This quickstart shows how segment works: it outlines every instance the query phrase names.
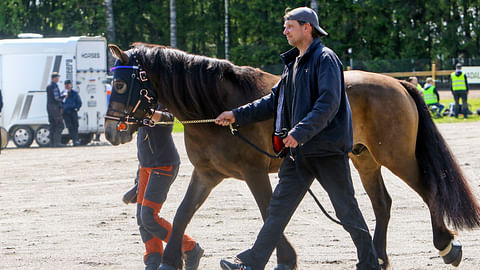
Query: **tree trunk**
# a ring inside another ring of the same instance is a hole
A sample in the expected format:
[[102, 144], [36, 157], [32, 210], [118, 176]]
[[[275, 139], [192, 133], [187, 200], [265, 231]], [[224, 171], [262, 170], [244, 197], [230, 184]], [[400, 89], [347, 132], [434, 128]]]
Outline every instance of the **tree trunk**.
[[177, 46], [176, 33], [176, 5], [175, 0], [170, 0], [170, 46], [174, 48], [178, 47]]
[[229, 58], [229, 23], [228, 25], [229, 20], [229, 16], [228, 9], [229, 9], [228, 4], [228, 0], [225, 0], [225, 38], [224, 43], [225, 41], [225, 59], [228, 60]]
[[317, 0], [311, 0], [311, 7], [318, 15], [318, 4]]
[[[112, 0], [105, 0], [105, 4], [106, 22], [107, 31], [106, 32], [107, 43], [114, 43], [115, 41], [115, 33], [114, 16], [113, 11]], [[109, 52], [107, 55], [107, 62], [108, 66], [113, 66], [115, 61], [114, 56], [113, 58]]]

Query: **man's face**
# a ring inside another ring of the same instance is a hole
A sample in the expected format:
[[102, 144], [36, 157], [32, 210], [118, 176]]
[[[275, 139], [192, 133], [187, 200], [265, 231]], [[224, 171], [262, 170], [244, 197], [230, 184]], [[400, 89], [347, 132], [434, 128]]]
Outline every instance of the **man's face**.
[[286, 37], [289, 44], [293, 46], [297, 46], [311, 34], [307, 29], [311, 28], [309, 24], [305, 23], [304, 25], [300, 25], [298, 21], [294, 20], [286, 20], [284, 23], [284, 29], [283, 33]]
[[59, 78], [61, 77], [58, 76], [53, 78], [52, 79], [53, 82], [58, 83], [59, 82]]
[[66, 84], [65, 83], [65, 87], [67, 90], [71, 90], [72, 86], [72, 84], [70, 83]]

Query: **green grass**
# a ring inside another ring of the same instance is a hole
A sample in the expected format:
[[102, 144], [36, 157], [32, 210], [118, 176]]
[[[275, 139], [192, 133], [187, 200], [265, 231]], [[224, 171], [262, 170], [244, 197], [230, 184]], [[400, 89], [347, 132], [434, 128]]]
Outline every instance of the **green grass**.
[[176, 122], [175, 121], [173, 128], [173, 132], [184, 132], [184, 128], [183, 124]]
[[[434, 122], [437, 123], [455, 123], [467, 121], [471, 122], [474, 121], [480, 121], [480, 116], [476, 112], [480, 107], [480, 98], [470, 98], [469, 97], [468, 102], [470, 106], [470, 110], [474, 113], [470, 115], [469, 115], [467, 119], [464, 119], [462, 114], [458, 118], [445, 116], [442, 118], [434, 118]], [[454, 103], [453, 97], [449, 99], [441, 99], [440, 102], [441, 103], [445, 105], [445, 109], [448, 108], [450, 103]]]

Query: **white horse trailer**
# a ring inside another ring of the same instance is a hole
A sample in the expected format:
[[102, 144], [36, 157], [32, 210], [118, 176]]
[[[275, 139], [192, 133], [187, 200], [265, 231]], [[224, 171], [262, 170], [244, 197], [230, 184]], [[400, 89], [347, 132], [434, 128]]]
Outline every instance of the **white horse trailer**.
[[[78, 91], [82, 101], [82, 106], [78, 113], [79, 117], [79, 139], [82, 145], [90, 142], [95, 134], [104, 133], [104, 115], [107, 109], [107, 95], [105, 87], [107, 73], [106, 50], [106, 40], [102, 37], [82, 37], [11, 39], [0, 40], [0, 87], [3, 96], [4, 106], [0, 120], [0, 126], [17, 147], [29, 147], [34, 139], [39, 146], [47, 146], [50, 142], [46, 104], [46, 88], [50, 81], [51, 72], [59, 72], [61, 76], [58, 84], [61, 91], [64, 90], [64, 81], [68, 79], [72, 81], [74, 89]], [[64, 129], [62, 133], [62, 142], [69, 142], [68, 130]]]

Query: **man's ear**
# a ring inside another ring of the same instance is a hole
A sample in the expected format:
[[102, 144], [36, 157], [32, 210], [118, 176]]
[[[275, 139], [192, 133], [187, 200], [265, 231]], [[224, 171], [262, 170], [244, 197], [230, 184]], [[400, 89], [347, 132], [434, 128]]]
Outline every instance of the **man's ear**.
[[307, 23], [304, 24], [306, 32], [307, 31], [310, 29], [311, 31], [309, 32], [313, 33], [314, 29], [313, 31], [313, 28], [311, 24], [307, 22]]
[[118, 59], [124, 64], [128, 64], [129, 60], [129, 58], [127, 54], [115, 44], [109, 44], [108, 47], [113, 56]]

